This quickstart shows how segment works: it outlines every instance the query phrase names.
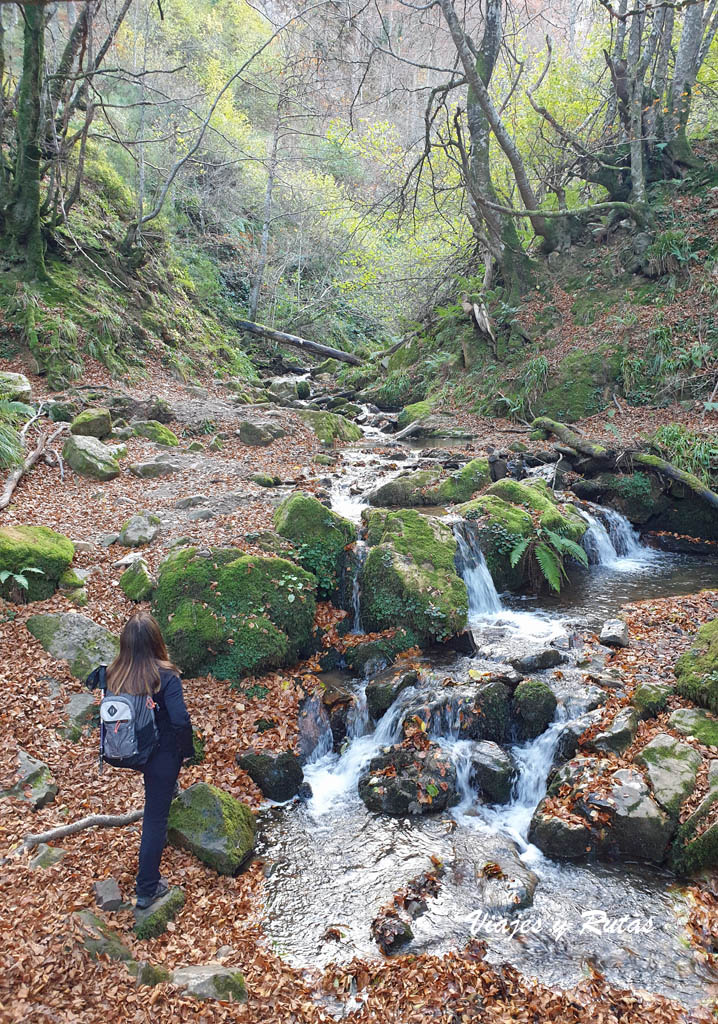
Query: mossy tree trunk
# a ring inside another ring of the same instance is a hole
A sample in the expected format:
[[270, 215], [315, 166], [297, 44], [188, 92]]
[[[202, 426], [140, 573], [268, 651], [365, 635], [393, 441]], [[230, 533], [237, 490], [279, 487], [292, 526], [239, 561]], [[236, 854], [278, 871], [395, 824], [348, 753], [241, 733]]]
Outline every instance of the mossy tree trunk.
[[42, 93], [44, 54], [45, 12], [43, 5], [27, 5], [21, 8], [24, 24], [23, 68], [18, 93], [17, 118], [17, 151], [10, 202], [5, 214], [5, 231], [9, 236], [12, 249], [24, 257], [27, 273], [30, 278], [47, 279], [44, 257], [44, 243], [41, 224], [40, 163], [41, 158], [40, 141], [42, 122]]

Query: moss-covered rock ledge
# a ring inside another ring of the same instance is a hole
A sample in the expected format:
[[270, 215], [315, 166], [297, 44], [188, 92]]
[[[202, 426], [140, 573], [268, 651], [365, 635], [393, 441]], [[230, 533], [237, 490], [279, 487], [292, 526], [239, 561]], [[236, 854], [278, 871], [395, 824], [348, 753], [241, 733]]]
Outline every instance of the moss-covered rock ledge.
[[189, 851], [220, 874], [233, 876], [244, 867], [254, 850], [256, 834], [256, 824], [254, 816], [249, 807], [215, 786], [200, 782], [184, 790], [171, 804], [168, 822], [168, 840], [172, 845]]
[[187, 675], [197, 675], [211, 672], [218, 677], [232, 680], [294, 663], [311, 651], [316, 602], [317, 578], [293, 563], [281, 558], [248, 555], [236, 548], [213, 548], [209, 552], [186, 546], [173, 552], [160, 566], [152, 607], [162, 629], [172, 657]]
[[487, 458], [473, 459], [460, 469], [445, 476], [438, 470], [421, 470], [397, 477], [381, 485], [367, 495], [368, 502], [375, 507], [399, 507], [406, 508], [422, 506], [441, 506], [467, 501], [478, 491], [490, 483], [490, 471]]
[[[11, 575], [0, 586], [0, 596], [6, 598], [22, 596], [26, 601], [40, 601], [52, 596], [58, 588], [74, 557], [74, 546], [68, 538], [46, 527], [27, 525], [12, 525], [0, 529], [0, 570], [8, 571]], [[27, 581], [27, 589], [21, 587], [14, 578], [15, 574], [21, 576]]]
[[677, 682], [676, 687], [677, 692], [700, 706], [718, 714], [718, 617], [704, 624], [698, 631], [692, 648], [678, 659], [675, 668]]
[[347, 569], [347, 547], [356, 540], [356, 528], [352, 523], [338, 515], [315, 498], [303, 493], [295, 493], [285, 500], [276, 511], [274, 519], [277, 532], [295, 545], [301, 567], [317, 576], [318, 598], [323, 599], [336, 598], [342, 587]]
[[403, 628], [422, 646], [445, 640], [464, 631], [467, 625], [468, 601], [466, 586], [455, 569], [456, 542], [450, 526], [412, 510], [394, 512], [376, 511], [367, 517], [369, 543], [373, 545], [368, 555], [361, 578], [361, 607], [364, 626], [369, 631], [379, 631], [394, 627]]

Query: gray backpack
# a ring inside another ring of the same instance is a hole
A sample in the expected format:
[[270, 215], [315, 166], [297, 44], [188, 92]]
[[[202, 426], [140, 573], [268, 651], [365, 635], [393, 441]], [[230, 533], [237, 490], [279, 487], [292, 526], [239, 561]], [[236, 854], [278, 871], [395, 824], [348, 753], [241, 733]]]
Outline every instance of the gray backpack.
[[116, 767], [141, 770], [157, 748], [159, 737], [155, 717], [155, 704], [151, 697], [145, 694], [107, 694], [106, 671], [104, 665], [100, 670], [99, 683], [103, 693], [100, 709], [100, 769], [104, 762]]

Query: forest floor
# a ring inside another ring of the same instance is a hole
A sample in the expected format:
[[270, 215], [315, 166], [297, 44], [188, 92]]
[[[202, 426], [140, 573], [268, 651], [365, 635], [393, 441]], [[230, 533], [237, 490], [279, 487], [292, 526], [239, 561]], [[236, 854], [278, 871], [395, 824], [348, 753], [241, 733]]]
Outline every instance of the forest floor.
[[[130, 772], [107, 771], [99, 777], [95, 738], [74, 743], [59, 734], [67, 698], [83, 689], [64, 664], [49, 657], [23, 625], [28, 613], [72, 610], [65, 595], [24, 607], [0, 602], [2, 714], [0, 718], [0, 789], [12, 783], [18, 745], [48, 764], [60, 788], [55, 802], [34, 813], [23, 800], [1, 799], [0, 805], [0, 910], [0, 1024], [132, 1022], [320, 1022], [336, 1020], [337, 999], [357, 1008], [348, 1020], [404, 1024], [529, 1021], [634, 1023], [714, 1020], [708, 1009], [686, 1010], [668, 999], [612, 989], [596, 970], [571, 992], [555, 991], [522, 976], [513, 967], [489, 965], [480, 940], [443, 957], [425, 954], [364, 961], [313, 971], [295, 970], [275, 952], [263, 934], [263, 865], [257, 859], [237, 878], [219, 877], [186, 852], [168, 846], [162, 872], [186, 891], [186, 905], [163, 936], [142, 942], [133, 937], [131, 910], [105, 915], [138, 959], [171, 967], [206, 962], [221, 947], [231, 948], [221, 962], [244, 971], [250, 998], [245, 1005], [197, 1001], [168, 984], [139, 988], [121, 963], [91, 960], [78, 942], [72, 911], [94, 907], [92, 882], [113, 875], [128, 899], [132, 893], [141, 826], [80, 833], [61, 842], [67, 857], [51, 869], [31, 870], [28, 855], [10, 853], [23, 836], [94, 813], [123, 813], [142, 805], [141, 780]], [[196, 471], [176, 474], [167, 481], [141, 481], [126, 473], [103, 485], [68, 472], [62, 484], [57, 469], [40, 463], [21, 483], [1, 522], [43, 524], [93, 546], [76, 557], [75, 565], [90, 570], [86, 615], [117, 633], [134, 607], [117, 585], [122, 571], [113, 565], [123, 552], [96, 543], [101, 534], [114, 533], [132, 512], [148, 509], [175, 517], [144, 555], [154, 571], [173, 541], [190, 533], [203, 546], [228, 543], [251, 550], [243, 535], [271, 527], [275, 501], [249, 478], [260, 470], [317, 490], [323, 470], [310, 461], [321, 448], [314, 435], [288, 410], [275, 411], [289, 433], [266, 449], [248, 448], [232, 437]], [[205, 761], [182, 770], [181, 786], [208, 780], [256, 807], [262, 794], [235, 762], [235, 752], [250, 745], [286, 749], [297, 737], [298, 673], [313, 671], [310, 664], [248, 682], [244, 692], [209, 677], [184, 681], [189, 711], [205, 742]], [[691, 631], [717, 613], [718, 592], [691, 597], [647, 602], [631, 607], [629, 621], [635, 645], [616, 660], [626, 672], [669, 674], [676, 657], [689, 645]], [[696, 957], [711, 961], [718, 942], [718, 886], [695, 890], [691, 922]], [[241, 495], [235, 509], [205, 522], [187, 522], [175, 509], [176, 498], [198, 493]], [[678, 407], [612, 416], [610, 437], [629, 441], [648, 421], [682, 420], [691, 414]], [[464, 448], [473, 452], [511, 443], [510, 422], [472, 418], [481, 440]], [[190, 392], [156, 368], [134, 394], [155, 394], [172, 402], [188, 400]], [[114, 384], [100, 364], [85, 373], [82, 384]], [[129, 462], [148, 454], [151, 444], [135, 437], [128, 442]], [[589, 437], [605, 437], [605, 417], [579, 424]], [[269, 691], [261, 700], [245, 691], [256, 681]], [[275, 728], [258, 733], [257, 719], [274, 718]], [[33, 378], [36, 397], [43, 397], [43, 381]], [[223, 393], [206, 380], [210, 394], [219, 400]], [[323, 605], [319, 612], [329, 621], [332, 611]], [[1, 369], [22, 369], [5, 360]]]

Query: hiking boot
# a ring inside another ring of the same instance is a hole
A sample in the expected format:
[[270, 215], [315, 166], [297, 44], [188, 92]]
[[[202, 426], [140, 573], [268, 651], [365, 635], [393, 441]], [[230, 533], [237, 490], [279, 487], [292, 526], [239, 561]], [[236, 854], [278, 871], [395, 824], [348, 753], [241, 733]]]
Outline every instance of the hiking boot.
[[160, 879], [154, 894], [151, 896], [144, 896], [136, 898], [136, 909], [145, 910], [155, 902], [168, 893], [170, 888], [165, 879]]

